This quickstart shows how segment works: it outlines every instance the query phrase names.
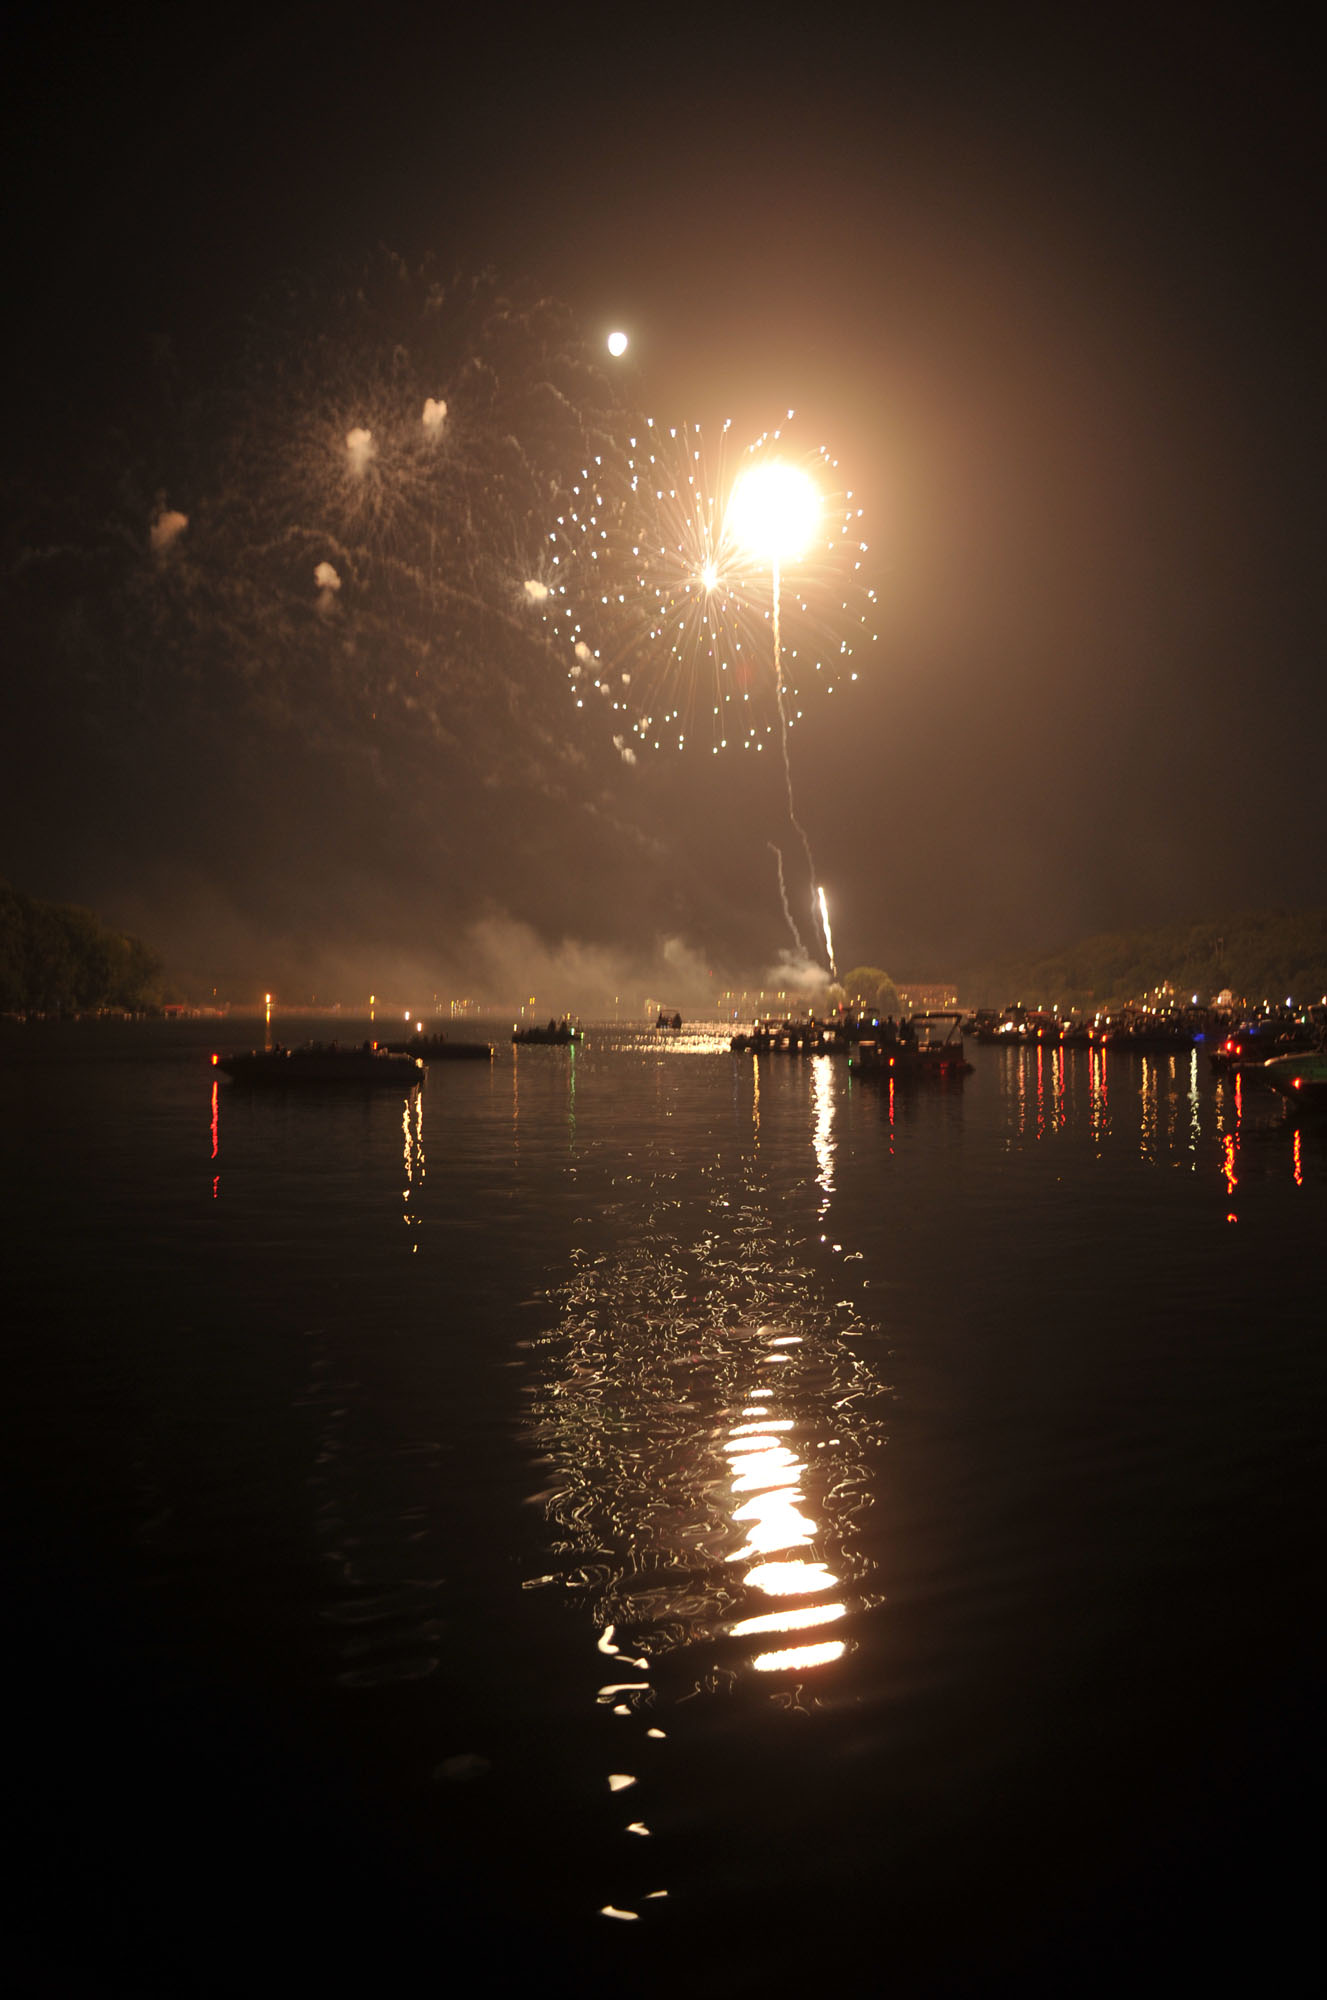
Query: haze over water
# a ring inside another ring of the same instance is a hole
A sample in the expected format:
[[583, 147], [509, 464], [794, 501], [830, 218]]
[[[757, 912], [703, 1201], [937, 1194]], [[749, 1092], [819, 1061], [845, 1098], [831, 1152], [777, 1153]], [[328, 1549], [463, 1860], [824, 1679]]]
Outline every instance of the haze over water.
[[1183, 1059], [980, 1049], [962, 1087], [888, 1088], [831, 1059], [732, 1057], [723, 1034], [590, 1028], [579, 1051], [497, 1045], [495, 1063], [436, 1066], [414, 1094], [244, 1094], [210, 1069], [215, 1024], [5, 1025], [0, 1051], [0, 1182], [13, 1248], [11, 1588], [27, 1726], [19, 1756], [28, 1960], [46, 1975], [210, 1991], [256, 1963], [317, 1993], [354, 1979], [538, 1977], [547, 1987], [741, 1993], [862, 1967], [899, 1993], [1140, 1989], [1240, 1967], [1275, 1986], [1308, 1932], [1308, 1867], [1296, 1816], [1323, 1776], [1309, 1683], [1323, 1377], [1320, 1265], [1327, 1196], [1327, 1128]]

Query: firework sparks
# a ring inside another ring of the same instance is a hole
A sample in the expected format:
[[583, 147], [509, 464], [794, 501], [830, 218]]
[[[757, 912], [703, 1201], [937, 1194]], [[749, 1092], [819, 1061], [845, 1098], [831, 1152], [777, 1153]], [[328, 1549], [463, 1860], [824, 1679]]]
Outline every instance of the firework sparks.
[[837, 968], [824, 886], [819, 886], [816, 891], [821, 924], [831, 975], [837, 978]]
[[[706, 742], [715, 754], [733, 744], [761, 752], [799, 718], [811, 689], [833, 690], [856, 677], [851, 637], [868, 626], [875, 595], [860, 586], [862, 512], [850, 493], [830, 499], [838, 484], [837, 464], [823, 448], [794, 464], [779, 449], [781, 430], [765, 433], [743, 452], [736, 478], [725, 465], [731, 425], [724, 424], [713, 465], [699, 426], [662, 426], [645, 419], [619, 452], [603, 451], [582, 466], [566, 507], [549, 530], [549, 634], [570, 654], [567, 671], [583, 703], [586, 677], [643, 748]], [[749, 545], [761, 504], [770, 511], [769, 474], [779, 486], [819, 489], [814, 508], [802, 507], [795, 576], [782, 578], [778, 658], [771, 647], [776, 612], [770, 598], [770, 556]], [[785, 677], [790, 706], [782, 717], [778, 696]]]
[[[111, 505], [103, 548], [88, 548], [108, 579], [107, 614], [126, 621], [120, 653], [154, 663], [133, 690], [159, 717], [168, 701], [222, 682], [269, 717], [310, 720], [316, 729], [401, 726], [450, 744], [466, 727], [487, 731], [518, 704], [550, 762], [572, 754], [557, 674], [551, 672], [543, 615], [551, 585], [543, 541], [548, 504], [564, 509], [572, 471], [597, 449], [611, 398], [570, 312], [551, 299], [516, 299], [485, 279], [444, 285], [384, 253], [340, 295], [289, 289], [265, 301], [227, 375], [197, 407], [188, 437], [162, 433], [162, 472], [124, 480], [125, 498], [147, 527], [121, 525]], [[169, 663], [187, 660], [188, 682]]]
[[[358, 759], [372, 731], [372, 759], [421, 742], [551, 797], [583, 754], [562, 702], [567, 685], [625, 767], [666, 744], [771, 750], [787, 779], [787, 737], [809, 695], [853, 677], [848, 632], [868, 616], [869, 595], [853, 587], [861, 563], [860, 510], [840, 495], [827, 453], [811, 454], [823, 510], [804, 554], [788, 548], [772, 594], [772, 564], [749, 550], [732, 474], [789, 459], [776, 431], [725, 461], [732, 431], [725, 425], [709, 458], [699, 430], [629, 420], [569, 311], [549, 299], [514, 300], [486, 281], [445, 286], [385, 255], [336, 297], [289, 289], [267, 301], [214, 392], [189, 404], [189, 430], [180, 432], [173, 403], [106, 505], [91, 509], [59, 560], [97, 582], [102, 654], [135, 664], [105, 686], [105, 725], [128, 739], [139, 712], [184, 733], [237, 699], [252, 717]], [[34, 618], [58, 595], [51, 567], [25, 575]], [[81, 634], [60, 628], [76, 674]], [[816, 878], [788, 783], [789, 812]]]
[[[774, 744], [783, 772], [788, 814], [807, 859], [813, 913], [834, 964], [823, 903], [817, 903], [815, 860], [794, 799], [788, 738], [809, 690], [856, 679], [849, 629], [866, 627], [875, 597], [858, 582], [866, 546], [851, 492], [834, 499], [838, 466], [826, 450], [792, 458], [778, 428], [764, 434], [742, 454], [735, 476], [728, 477], [724, 458], [731, 425], [722, 426], [716, 463], [711, 466], [698, 426], [657, 426], [651, 418], [638, 426], [622, 451], [598, 453], [585, 465], [549, 535], [549, 634], [570, 653], [566, 670], [580, 708], [594, 695], [620, 721], [612, 740], [627, 763], [630, 737], [649, 749], [707, 739], [714, 755], [736, 743], [759, 752]], [[799, 952], [803, 944], [788, 902], [781, 852], [771, 841], [778, 863], [780, 900]]]

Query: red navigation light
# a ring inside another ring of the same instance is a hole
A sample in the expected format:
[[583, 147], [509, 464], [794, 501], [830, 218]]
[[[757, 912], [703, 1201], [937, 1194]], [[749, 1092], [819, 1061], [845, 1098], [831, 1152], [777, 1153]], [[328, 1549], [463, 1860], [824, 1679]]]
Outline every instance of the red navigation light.
[[211, 1066], [218, 1066], [219, 1062], [219, 1053], [213, 1052], [211, 1056]]

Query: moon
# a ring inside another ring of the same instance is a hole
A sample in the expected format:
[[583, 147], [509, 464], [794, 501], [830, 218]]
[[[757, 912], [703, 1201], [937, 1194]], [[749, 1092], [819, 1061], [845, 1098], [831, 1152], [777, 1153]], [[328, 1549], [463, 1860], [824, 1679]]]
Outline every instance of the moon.
[[611, 355], [618, 357], [624, 354], [629, 344], [627, 334], [620, 330], [614, 330], [607, 336], [607, 346]]

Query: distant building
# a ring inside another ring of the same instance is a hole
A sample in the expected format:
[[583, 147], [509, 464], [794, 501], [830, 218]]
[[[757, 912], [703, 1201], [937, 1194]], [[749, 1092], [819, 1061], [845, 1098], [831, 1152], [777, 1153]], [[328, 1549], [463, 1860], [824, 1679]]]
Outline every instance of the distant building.
[[956, 986], [948, 984], [901, 984], [898, 988], [902, 1004], [908, 1012], [924, 1012], [957, 1008], [958, 1002]]

